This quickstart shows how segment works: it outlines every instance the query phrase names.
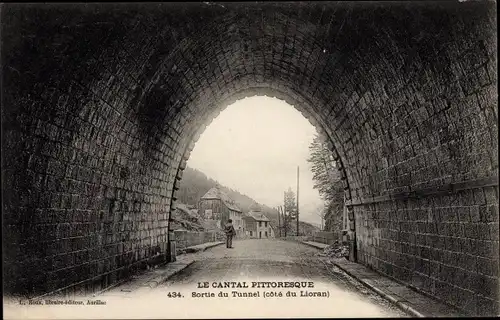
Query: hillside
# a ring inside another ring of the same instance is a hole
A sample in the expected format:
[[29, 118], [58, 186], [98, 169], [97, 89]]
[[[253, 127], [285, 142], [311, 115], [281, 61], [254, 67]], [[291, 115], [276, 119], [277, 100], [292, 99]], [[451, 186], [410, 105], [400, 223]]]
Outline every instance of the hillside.
[[[202, 172], [187, 166], [183, 173], [183, 176], [180, 187], [177, 193], [179, 202], [192, 206], [197, 206], [199, 200], [207, 191], [219, 182], [208, 177]], [[246, 195], [242, 194], [237, 191], [224, 186], [219, 183], [222, 190], [237, 203], [240, 208], [244, 213], [248, 212], [252, 204], [258, 203], [260, 205], [262, 211], [270, 220], [273, 227], [278, 227], [278, 214], [277, 210], [263, 204], [257, 202], [253, 199]], [[307, 232], [318, 229], [317, 227], [305, 222], [299, 222], [299, 227], [302, 231], [304, 228]]]

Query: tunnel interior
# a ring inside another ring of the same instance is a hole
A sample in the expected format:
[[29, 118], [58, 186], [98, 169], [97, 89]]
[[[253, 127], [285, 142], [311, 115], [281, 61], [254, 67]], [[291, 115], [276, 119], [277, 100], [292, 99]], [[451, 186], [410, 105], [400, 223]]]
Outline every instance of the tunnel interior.
[[472, 314], [496, 314], [498, 306], [499, 269], [496, 16], [495, 2], [442, 2], [238, 3], [159, 4], [5, 5], [2, 11], [2, 146], [4, 260], [6, 292], [34, 297], [46, 293], [89, 294], [107, 287], [148, 266], [167, 261], [169, 214], [176, 204], [175, 194], [191, 151], [204, 129], [226, 106], [240, 98], [258, 94], [280, 98], [295, 106], [327, 140], [343, 179], [348, 202], [349, 228], [356, 245], [355, 261]]

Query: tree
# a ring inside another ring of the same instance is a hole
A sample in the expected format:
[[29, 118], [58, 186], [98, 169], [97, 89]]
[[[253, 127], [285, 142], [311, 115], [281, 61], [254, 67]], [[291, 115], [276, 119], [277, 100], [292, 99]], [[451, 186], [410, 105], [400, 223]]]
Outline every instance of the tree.
[[343, 226], [343, 213], [344, 205], [343, 192], [343, 188], [336, 193], [337, 197], [326, 203], [324, 221], [324, 230], [335, 231], [342, 230]]
[[307, 160], [311, 165], [311, 170], [313, 174], [314, 187], [319, 193], [325, 202], [325, 208], [322, 214], [322, 218], [325, 222], [324, 229], [334, 231], [342, 228], [342, 218], [344, 202], [343, 198], [344, 194], [343, 186], [331, 152], [328, 147], [323, 137], [316, 134], [312, 142], [309, 147], [310, 156]]
[[325, 227], [324, 223], [326, 214], [328, 211], [327, 206], [324, 202], [323, 205], [320, 205], [315, 209], [314, 213], [321, 218], [320, 230], [324, 231]]
[[284, 202], [285, 208], [285, 212], [289, 214], [290, 216], [294, 217], [294, 216], [296, 213], [296, 208], [295, 193], [289, 187], [288, 191], [285, 192], [285, 200], [284, 198], [285, 204]]
[[319, 191], [321, 197], [326, 201], [331, 200], [335, 189], [334, 182], [339, 181], [340, 177], [330, 150], [322, 138], [317, 133], [309, 147], [310, 156], [307, 160], [311, 165], [311, 170], [313, 174], [314, 185], [313, 187]]
[[289, 187], [288, 191], [285, 191], [284, 196], [283, 219], [283, 225], [284, 235], [286, 236], [292, 228], [291, 224], [291, 220], [296, 219], [296, 212], [297, 214], [296, 206], [295, 193]]
[[285, 226], [286, 222], [285, 223], [286, 219], [284, 211], [284, 207], [280, 205], [280, 206], [277, 207], [278, 215], [278, 227], [279, 237], [285, 236], [286, 238], [286, 230]]

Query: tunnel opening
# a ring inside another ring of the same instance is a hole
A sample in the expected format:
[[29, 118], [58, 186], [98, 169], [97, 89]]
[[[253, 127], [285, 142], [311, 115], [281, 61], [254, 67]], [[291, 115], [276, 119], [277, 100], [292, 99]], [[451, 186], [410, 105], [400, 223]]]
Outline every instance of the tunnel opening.
[[[311, 174], [311, 165], [305, 156], [315, 135], [321, 133], [321, 140], [328, 149], [328, 157], [341, 178], [342, 194], [350, 194], [345, 172], [334, 147], [319, 123], [302, 108], [290, 104], [290, 97], [264, 87], [241, 92], [230, 99], [197, 130], [186, 150], [184, 158], [188, 162], [179, 167], [180, 181], [178, 188], [174, 188], [172, 198], [175, 203], [171, 208], [170, 217], [179, 203], [184, 207], [187, 203], [196, 208], [199, 217], [210, 220], [214, 214], [218, 216], [218, 227], [222, 227], [221, 221], [226, 221], [230, 212], [237, 218], [250, 219], [249, 226], [257, 225], [249, 215], [257, 213], [272, 216], [272, 222], [263, 222], [272, 224], [273, 237], [279, 237], [296, 231], [296, 218], [292, 224], [288, 221], [284, 232], [283, 216], [278, 219], [277, 206], [283, 206], [283, 193], [288, 188], [296, 190], [295, 171], [302, 168], [302, 205], [300, 221], [315, 220], [312, 211], [323, 205], [326, 200], [318, 196]], [[194, 179], [193, 169], [199, 169], [212, 178], [219, 176], [224, 177], [232, 187], [220, 187], [220, 183], [216, 181], [214, 188], [205, 190], [192, 199], [182, 184], [183, 172], [188, 165], [190, 178]], [[247, 202], [252, 200], [238, 192], [238, 184], [245, 187], [252, 193], [267, 203], [266, 210], [255, 209]], [[236, 221], [238, 238], [266, 237], [271, 236], [271, 230], [259, 232], [255, 230], [238, 230], [245, 227], [244, 221]], [[226, 192], [236, 192], [236, 196], [243, 202], [243, 210], [238, 214], [231, 211], [231, 204], [227, 207], [226, 202], [235, 204], [233, 210], [239, 210], [238, 205]], [[221, 196], [212, 195], [203, 201], [205, 192], [219, 193]], [[353, 230], [349, 234], [351, 239], [355, 239]], [[261, 190], [266, 189], [272, 198]], [[288, 172], [283, 172], [283, 167], [288, 167]], [[342, 229], [347, 229], [349, 224], [345, 224]], [[269, 95], [254, 95], [265, 93]], [[336, 233], [341, 234], [340, 228]], [[276, 150], [283, 150], [281, 154]]]

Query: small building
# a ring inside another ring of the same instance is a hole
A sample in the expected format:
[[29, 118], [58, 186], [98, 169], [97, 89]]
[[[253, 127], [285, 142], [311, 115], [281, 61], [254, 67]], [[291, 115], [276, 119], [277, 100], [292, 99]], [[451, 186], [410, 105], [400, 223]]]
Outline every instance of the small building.
[[247, 213], [243, 218], [245, 222], [246, 230], [245, 235], [251, 238], [268, 238], [273, 237], [274, 234], [270, 224], [270, 220], [262, 213], [258, 205], [253, 205], [250, 212]]
[[222, 228], [228, 219], [232, 219], [234, 228], [237, 232], [237, 235], [241, 235], [245, 234], [245, 228], [242, 211], [230, 197], [221, 189], [219, 185], [212, 188], [200, 199], [198, 207], [200, 216], [209, 221], [214, 221], [219, 228]]

